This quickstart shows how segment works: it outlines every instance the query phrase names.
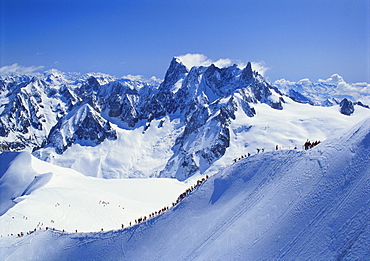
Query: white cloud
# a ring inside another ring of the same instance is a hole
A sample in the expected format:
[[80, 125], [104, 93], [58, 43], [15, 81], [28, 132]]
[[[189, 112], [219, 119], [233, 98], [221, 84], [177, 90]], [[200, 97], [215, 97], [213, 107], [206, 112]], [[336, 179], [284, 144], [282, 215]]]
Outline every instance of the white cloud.
[[133, 81], [137, 81], [151, 83], [161, 83], [163, 80], [154, 76], [153, 76], [149, 79], [146, 78], [142, 75], [133, 75], [129, 74], [122, 77], [123, 79], [127, 79]]
[[[222, 68], [231, 66], [235, 64], [241, 69], [245, 67], [246, 65], [247, 64], [239, 60], [235, 60], [227, 58], [222, 58], [216, 61], [213, 61], [203, 54], [193, 54], [188, 53], [188, 54], [175, 57], [184, 64], [187, 68], [189, 70], [194, 66], [209, 66], [213, 64], [219, 68]], [[264, 75], [267, 70], [269, 69], [262, 60], [258, 62], [251, 62], [253, 71], [257, 71], [262, 75]]]
[[202, 54], [193, 54], [187, 53], [189, 54], [178, 56], [179, 57], [175, 57], [180, 60], [182, 64], [186, 66], [188, 70], [195, 66], [209, 66], [213, 63], [212, 60], [208, 59], [208, 57]]
[[134, 75], [128, 74], [130, 75], [126, 75], [121, 78], [127, 79], [133, 81], [142, 81], [144, 80], [144, 76], [142, 75]]
[[366, 83], [349, 83], [345, 82], [344, 78], [341, 76], [337, 74], [333, 74], [332, 76], [325, 80], [321, 79], [318, 80], [319, 83], [328, 83], [335, 84], [336, 86], [336, 94], [340, 95], [347, 94], [355, 97], [357, 96], [353, 93], [358, 93], [368, 95], [370, 95], [370, 84]]
[[254, 71], [256, 71], [263, 76], [265, 75], [266, 71], [270, 69], [270, 68], [266, 66], [264, 61], [261, 61], [257, 62], [251, 62], [253, 72]]
[[222, 58], [213, 63], [215, 64], [214, 65], [220, 68], [228, 67], [233, 65], [236, 64], [238, 68], [242, 69], [245, 68], [246, 64], [238, 60], [234, 60], [227, 58], [222, 59]]
[[345, 82], [343, 78], [342, 76], [341, 78], [341, 76], [337, 74], [333, 74], [332, 76], [325, 80], [323, 79], [318, 79], [318, 82], [328, 83], [332, 83], [337, 84], [341, 82]]
[[3, 76], [14, 74], [34, 74], [43, 69], [45, 67], [43, 66], [33, 66], [27, 67], [19, 65], [16, 62], [15, 64], [4, 66], [0, 68], [0, 75]]
[[152, 76], [150, 79], [151, 81], [159, 83], [163, 82], [163, 79], [159, 78], [155, 76]]

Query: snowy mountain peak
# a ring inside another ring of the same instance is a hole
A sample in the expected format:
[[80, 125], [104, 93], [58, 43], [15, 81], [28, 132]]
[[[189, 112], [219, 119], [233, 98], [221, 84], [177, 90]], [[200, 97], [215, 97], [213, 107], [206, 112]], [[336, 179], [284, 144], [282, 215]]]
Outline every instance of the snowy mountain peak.
[[[296, 146], [300, 144], [297, 140], [305, 140], [307, 135], [300, 134], [298, 125], [306, 112], [293, 107], [298, 104], [305, 103], [314, 104], [314, 99], [302, 91], [308, 88], [322, 90], [331, 86], [327, 83], [311, 84], [285, 82], [281, 89], [291, 90], [284, 95], [280, 90], [252, 68], [252, 63], [241, 66], [224, 59], [214, 62], [201, 55], [187, 55], [173, 58], [161, 85], [138, 81], [136, 76], [130, 79], [117, 79], [101, 73], [92, 73], [82, 75], [51, 70], [38, 76], [8, 77], [0, 78], [0, 138], [1, 150], [24, 150], [33, 151], [39, 158], [60, 164], [71, 163], [67, 166], [81, 166], [80, 161], [103, 161], [97, 173], [107, 173], [108, 177], [151, 176], [174, 177], [183, 180], [195, 174], [205, 174], [215, 162], [223, 159], [233, 145], [235, 136], [242, 135], [244, 144], [237, 149], [241, 154], [246, 149], [255, 151], [257, 144], [253, 141], [258, 133], [250, 137], [246, 134], [260, 128], [258, 119], [272, 115], [278, 118], [297, 110], [301, 112], [294, 120], [294, 128], [297, 133], [286, 139]], [[361, 104], [360, 115], [367, 105], [351, 102], [340, 103], [341, 99], [328, 97], [321, 103], [327, 106], [336, 105], [334, 112], [359, 117], [356, 112]], [[130, 156], [118, 159], [111, 155], [97, 160], [100, 150], [109, 151], [108, 145], [116, 144], [117, 152], [119, 147], [130, 152]], [[151, 162], [138, 152], [142, 149], [154, 151], [161, 147], [161, 153], [149, 153], [152, 160], [160, 163], [152, 170], [139, 168], [140, 162]], [[72, 156], [79, 151], [74, 143], [87, 148], [92, 153], [85, 158]], [[264, 146], [284, 142], [277, 138], [268, 138]], [[105, 162], [122, 162], [113, 170]], [[164, 135], [163, 142], [157, 139], [157, 134]], [[67, 161], [63, 157], [73, 157]], [[137, 145], [133, 145], [131, 141], [136, 141]], [[279, 115], [276, 111], [283, 111]]]
[[182, 64], [181, 60], [175, 57], [174, 57], [171, 62], [169, 68], [166, 73], [164, 80], [160, 86], [159, 89], [162, 91], [168, 91], [174, 88], [172, 87], [177, 84], [182, 84], [180, 83], [179, 83], [185, 76], [188, 72], [188, 70], [185, 65]]
[[109, 122], [105, 120], [88, 104], [83, 104], [82, 106], [73, 110], [55, 125], [51, 130], [46, 142], [42, 147], [51, 147], [55, 148], [57, 153], [63, 153], [66, 149], [74, 144], [78, 144], [86, 146], [95, 146], [107, 139], [117, 139], [116, 131], [111, 127]]

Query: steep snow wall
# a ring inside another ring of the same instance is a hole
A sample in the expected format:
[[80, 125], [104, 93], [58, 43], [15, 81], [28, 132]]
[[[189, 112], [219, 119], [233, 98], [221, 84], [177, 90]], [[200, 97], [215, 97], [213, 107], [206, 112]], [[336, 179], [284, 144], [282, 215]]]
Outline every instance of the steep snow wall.
[[59, 232], [41, 231], [20, 239], [6, 238], [0, 241], [1, 259], [77, 260], [274, 260], [278, 259], [291, 260], [309, 260], [368, 259], [370, 254], [370, 118], [345, 133], [326, 141], [308, 151], [287, 150], [264, 153], [241, 160], [209, 179], [171, 210], [156, 218], [122, 231], [82, 234], [64, 234]]
[[31, 155], [27, 152], [18, 153], [14, 152], [11, 152], [0, 154], [0, 163], [1, 161], [0, 170], [0, 217], [5, 213], [22, 199], [21, 197], [28, 194], [49, 181], [52, 175], [51, 173], [40, 174], [34, 171], [31, 166]]

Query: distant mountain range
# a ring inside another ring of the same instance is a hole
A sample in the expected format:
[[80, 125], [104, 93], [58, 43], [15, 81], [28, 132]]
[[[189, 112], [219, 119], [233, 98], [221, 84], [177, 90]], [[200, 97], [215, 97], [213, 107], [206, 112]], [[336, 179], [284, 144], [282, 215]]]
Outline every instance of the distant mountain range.
[[[96, 164], [96, 172], [83, 174], [108, 178], [127, 177], [175, 177], [180, 180], [184, 180], [196, 173], [204, 174], [217, 161], [225, 157], [230, 161], [228, 151], [233, 151], [236, 156], [244, 153], [248, 150], [255, 150], [256, 146], [272, 146], [276, 143], [294, 147], [302, 143], [306, 137], [298, 118], [289, 118], [294, 126], [280, 124], [276, 132], [291, 131], [286, 144], [279, 135], [254, 144], [253, 139], [257, 140], [259, 135], [245, 134], [254, 130], [260, 133], [266, 126], [257, 121], [258, 115], [271, 114], [281, 110], [286, 116], [293, 112], [292, 106], [306, 106], [304, 109], [316, 114], [314, 107], [336, 108], [338, 116], [333, 126], [344, 120], [356, 122], [369, 114], [369, 84], [348, 84], [337, 74], [326, 80], [315, 84], [305, 79], [295, 83], [284, 80], [271, 83], [252, 68], [251, 63], [247, 64], [245, 68], [240, 68], [236, 65], [220, 69], [214, 65], [206, 66], [194, 66], [189, 70], [178, 57], [174, 57], [162, 82], [151, 80], [117, 79], [109, 75], [98, 73], [82, 75], [51, 70], [35, 75], [11, 75], [0, 77], [0, 150], [18, 151], [23, 150], [33, 151], [33, 155], [39, 158], [62, 166], [74, 168], [83, 172], [83, 163]], [[86, 148], [90, 156], [81, 156], [81, 148]], [[351, 120], [343, 117], [353, 117], [358, 109], [360, 114]], [[231, 150], [234, 144], [243, 144], [240, 148]], [[326, 132], [324, 138], [330, 133]]]
[[326, 80], [320, 80], [316, 83], [312, 82], [308, 79], [303, 79], [297, 82], [291, 82], [284, 79], [278, 80], [273, 83], [282, 92], [298, 102], [307, 103], [318, 106], [331, 106], [335, 104], [339, 104], [345, 98], [361, 106], [368, 107], [370, 103], [370, 84], [366, 83], [356, 83], [352, 84], [348, 83], [338, 74], [334, 74]]

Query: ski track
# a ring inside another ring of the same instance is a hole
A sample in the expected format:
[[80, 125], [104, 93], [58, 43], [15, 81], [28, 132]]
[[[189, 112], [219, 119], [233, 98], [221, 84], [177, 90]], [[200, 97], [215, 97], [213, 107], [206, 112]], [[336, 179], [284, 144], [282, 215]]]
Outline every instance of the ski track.
[[[193, 248], [190, 252], [191, 254], [185, 257], [184, 260], [195, 260], [203, 251], [206, 248], [213, 242], [218, 239], [220, 235], [230, 227], [236, 222], [258, 202], [266, 196], [260, 193], [263, 186], [267, 186], [273, 183], [274, 176], [270, 176], [262, 179], [252, 192], [246, 196], [241, 204], [235, 206], [232, 210], [228, 211], [228, 215], [222, 217], [222, 220], [228, 220], [225, 222], [218, 222], [218, 225], [211, 230], [194, 244]], [[269, 228], [266, 228], [264, 232], [252, 243], [255, 244], [268, 232]], [[286, 156], [284, 160], [282, 166], [293, 160]], [[245, 165], [243, 164], [247, 159], [244, 159], [236, 163], [240, 166]], [[285, 215], [289, 211], [285, 211], [277, 220], [281, 220]], [[269, 157], [270, 152], [265, 152], [264, 157]], [[253, 161], [253, 156], [248, 159], [249, 160]], [[264, 204], [266, 205], [269, 203], [270, 199]], [[275, 164], [280, 166], [280, 162]], [[274, 195], [278, 194], [279, 192], [278, 190]], [[255, 178], [253, 176], [251, 179]], [[271, 224], [272, 226], [276, 224]]]
[[[324, 206], [317, 212], [308, 225], [305, 226], [291, 242], [287, 245], [285, 250], [280, 253], [279, 258], [283, 258], [291, 252], [294, 251], [293, 249], [299, 241], [304, 241], [305, 237], [304, 235], [309, 234], [314, 231], [317, 231], [317, 226], [314, 224], [322, 224], [327, 216], [337, 212], [352, 198], [357, 191], [359, 191], [358, 187], [362, 184], [364, 184], [365, 179], [369, 184], [369, 179], [365, 174], [363, 176], [356, 180], [349, 186], [340, 191], [342, 196], [338, 198], [340, 199], [337, 203], [330, 207]], [[357, 161], [362, 161], [362, 159], [355, 159], [355, 162], [351, 161], [350, 165], [344, 170], [341, 172], [350, 172], [358, 166]], [[363, 206], [350, 218], [346, 222], [352, 222], [357, 219], [353, 218], [363, 209], [367, 207]], [[325, 176], [321, 178], [312, 191], [320, 191], [316, 187], [320, 185], [321, 181], [323, 181]], [[324, 175], [328, 166], [323, 167], [319, 160], [318, 161], [319, 165]], [[337, 148], [334, 146], [329, 148], [339, 151], [343, 148]], [[344, 249], [342, 252], [349, 248], [347, 247], [343, 247]], [[332, 194], [336, 194], [339, 192], [333, 191]], [[354, 238], [357, 238], [361, 235], [359, 234]], [[350, 241], [356, 241], [356, 239], [351, 240], [347, 239]], [[356, 167], [351, 167], [354, 163]], [[304, 244], [302, 244], [301, 251], [303, 248]], [[328, 195], [322, 195], [323, 198]], [[367, 157], [364, 161], [368, 161]], [[312, 195], [311, 191], [308, 195]], [[343, 258], [338, 257], [339, 260]], [[329, 157], [325, 157], [326, 160]], [[370, 201], [367, 201], [366, 205]], [[364, 216], [370, 216], [369, 214]], [[360, 230], [358, 233], [362, 233]], [[369, 213], [370, 211], [366, 211]], [[334, 197], [335, 195], [331, 196]]]

